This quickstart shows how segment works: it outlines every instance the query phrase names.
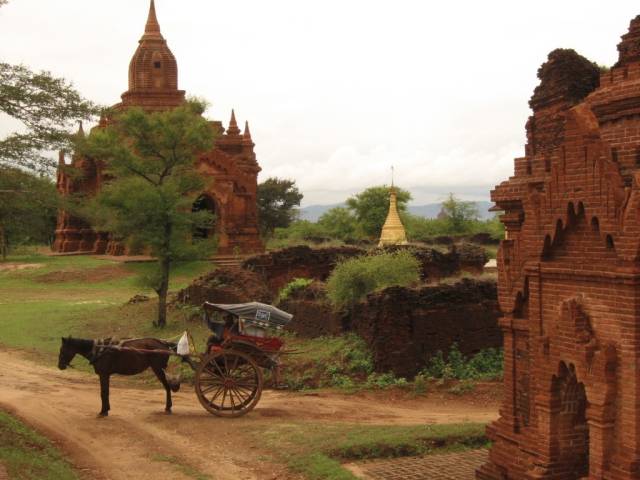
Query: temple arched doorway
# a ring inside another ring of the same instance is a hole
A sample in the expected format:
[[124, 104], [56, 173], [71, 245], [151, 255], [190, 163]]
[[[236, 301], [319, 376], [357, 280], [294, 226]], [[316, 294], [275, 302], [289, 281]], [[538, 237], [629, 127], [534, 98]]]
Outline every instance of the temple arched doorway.
[[198, 212], [205, 211], [210, 213], [215, 217], [209, 226], [203, 227], [195, 227], [192, 234], [194, 239], [209, 239], [214, 237], [216, 231], [217, 211], [215, 200], [210, 195], [202, 194], [195, 201], [192, 206], [192, 212]]
[[586, 416], [587, 406], [587, 399], [584, 384], [578, 381], [574, 365], [561, 362], [558, 375], [554, 378], [552, 395], [554, 416], [553, 428], [557, 430], [555, 437], [558, 443], [559, 459], [557, 468], [566, 473], [568, 480], [578, 480], [589, 476], [589, 428]]

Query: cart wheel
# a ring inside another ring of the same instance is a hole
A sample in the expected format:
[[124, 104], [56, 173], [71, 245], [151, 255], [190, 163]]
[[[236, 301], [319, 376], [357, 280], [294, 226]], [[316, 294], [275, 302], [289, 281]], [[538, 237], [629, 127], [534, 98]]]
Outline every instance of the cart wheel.
[[263, 386], [263, 378], [262, 371], [251, 357], [244, 353], [232, 350], [224, 350], [205, 356], [198, 367], [195, 377], [195, 390], [200, 403], [208, 412], [220, 417], [236, 417], [244, 415], [253, 409], [259, 401]]

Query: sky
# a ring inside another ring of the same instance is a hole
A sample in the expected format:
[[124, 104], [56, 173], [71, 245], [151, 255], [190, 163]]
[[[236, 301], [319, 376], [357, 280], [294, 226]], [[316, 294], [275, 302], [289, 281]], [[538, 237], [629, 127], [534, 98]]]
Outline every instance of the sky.
[[[513, 173], [513, 159], [524, 154], [525, 124], [530, 111], [527, 103], [537, 82], [536, 71], [553, 48], [573, 48], [597, 64], [612, 65], [617, 59], [616, 45], [640, 9], [638, 1], [566, 0], [503, 0], [431, 2], [426, 0], [242, 0], [156, 0], [157, 15], [165, 38], [178, 61], [180, 88], [213, 104], [206, 115], [227, 125], [233, 107], [240, 124], [248, 119], [261, 169], [260, 181], [272, 176], [293, 178], [304, 195], [303, 205], [338, 203], [369, 186], [390, 183], [390, 167], [394, 165], [396, 184], [412, 192], [414, 205], [440, 201], [449, 191], [466, 200], [487, 200], [492, 187]], [[113, 105], [127, 88], [128, 65], [143, 32], [149, 0], [12, 0], [0, 10], [0, 60], [50, 71], [69, 80], [86, 97], [104, 105]], [[17, 127], [9, 118], [0, 116], [0, 136]]]

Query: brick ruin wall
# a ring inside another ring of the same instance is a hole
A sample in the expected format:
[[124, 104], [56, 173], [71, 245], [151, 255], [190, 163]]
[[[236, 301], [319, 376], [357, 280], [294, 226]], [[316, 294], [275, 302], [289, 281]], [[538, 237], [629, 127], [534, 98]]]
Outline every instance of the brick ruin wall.
[[399, 376], [412, 377], [426, 365], [428, 360], [439, 351], [446, 354], [456, 342], [462, 353], [468, 356], [487, 348], [502, 346], [502, 335], [497, 321], [500, 315], [498, 308], [496, 285], [494, 281], [481, 281], [470, 279], [464, 279], [458, 283], [427, 286], [416, 288], [392, 287], [378, 293], [371, 294], [363, 301], [357, 304], [351, 312], [336, 312], [322, 295], [306, 295], [302, 293], [284, 302], [280, 307], [293, 314], [294, 318], [288, 329], [304, 337], [315, 337], [325, 335], [335, 335], [352, 331], [361, 336], [373, 351], [375, 369], [380, 372], [392, 371]]
[[[396, 287], [369, 296], [349, 314], [334, 311], [327, 299], [323, 280], [327, 278], [336, 262], [345, 255], [361, 255], [366, 252], [353, 248], [323, 249], [313, 250], [307, 247], [297, 247], [256, 257], [245, 262], [248, 268], [220, 268], [199, 278], [178, 294], [178, 302], [200, 305], [205, 301], [217, 303], [237, 303], [253, 301], [272, 303], [276, 297], [278, 285], [284, 285], [295, 277], [318, 278], [313, 284], [296, 292], [277, 306], [294, 315], [294, 319], [287, 329], [301, 336], [310, 338], [354, 331], [365, 339], [373, 352], [376, 370], [381, 372], [390, 371], [402, 376], [414, 376], [426, 363], [427, 359], [438, 351], [448, 352], [455, 341], [465, 355], [470, 355], [486, 348], [499, 346], [502, 342], [496, 319], [499, 315], [495, 282], [465, 279], [453, 285], [446, 284], [425, 286], [416, 289]], [[429, 248], [415, 251], [422, 265], [424, 277], [433, 279], [460, 273], [461, 268], [479, 269], [486, 260], [483, 250], [472, 247], [466, 247], [444, 253]]]
[[[365, 255], [367, 251], [356, 247], [314, 248], [306, 246], [296, 246], [267, 253], [249, 258], [243, 262], [242, 268], [253, 271], [261, 277], [274, 295], [283, 287], [297, 277], [326, 281], [338, 262], [344, 259]], [[448, 252], [444, 253], [436, 249], [413, 246], [389, 247], [385, 250], [410, 249], [421, 263], [421, 275], [423, 281], [431, 281], [459, 274], [463, 272], [481, 273], [487, 260], [484, 248], [470, 243], [464, 243], [460, 245], [453, 245]]]
[[254, 301], [266, 303], [271, 303], [271, 294], [261, 278], [253, 272], [236, 267], [218, 267], [213, 271], [200, 277], [187, 287], [179, 292], [177, 298], [177, 302], [198, 306], [202, 305], [206, 301], [213, 303], [244, 303]]
[[503, 399], [499, 419], [486, 430], [493, 443], [488, 462], [476, 472], [479, 480], [640, 480], [640, 377], [637, 372], [640, 359], [640, 133], [640, 15], [634, 19], [618, 47], [620, 60], [609, 70], [603, 70], [571, 50], [554, 50], [539, 71], [540, 82], [530, 102], [533, 113], [527, 124], [527, 143], [524, 157], [515, 160], [515, 174], [492, 191], [492, 198], [501, 210], [508, 237], [502, 241], [498, 256], [498, 294], [502, 315], [499, 321], [504, 337], [505, 370]]
[[391, 287], [381, 292], [370, 294], [365, 301], [355, 306], [347, 321], [348, 329], [360, 335], [372, 349], [376, 371], [391, 371], [402, 377], [413, 377], [427, 364], [428, 359], [439, 351], [447, 353], [456, 342], [461, 352], [468, 356], [487, 348], [500, 347], [502, 343], [502, 335], [498, 323], [499, 312], [495, 282], [465, 279], [453, 285], [424, 286], [420, 288]]

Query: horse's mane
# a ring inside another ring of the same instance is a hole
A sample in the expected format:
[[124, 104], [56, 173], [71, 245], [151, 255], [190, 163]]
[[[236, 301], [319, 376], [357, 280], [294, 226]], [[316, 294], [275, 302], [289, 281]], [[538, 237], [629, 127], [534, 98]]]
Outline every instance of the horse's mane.
[[75, 338], [69, 337], [64, 339], [64, 342], [69, 344], [79, 349], [84, 350], [89, 350], [93, 348], [94, 344], [94, 340]]

